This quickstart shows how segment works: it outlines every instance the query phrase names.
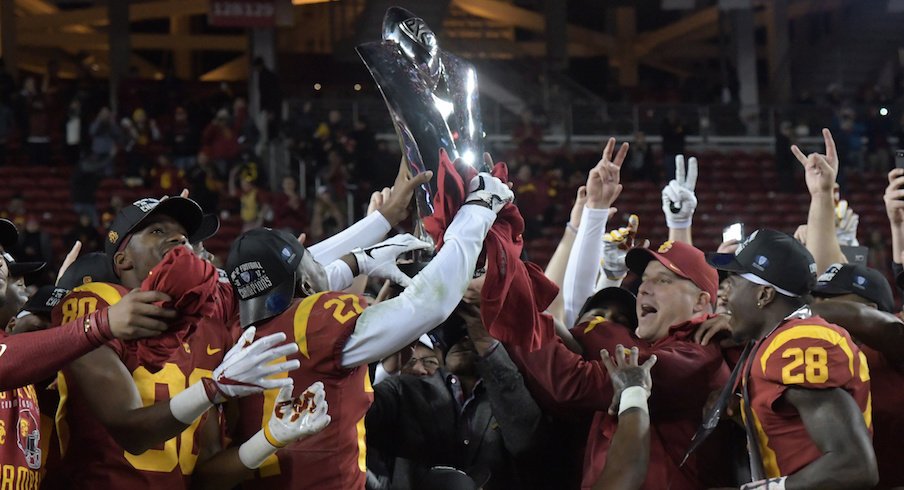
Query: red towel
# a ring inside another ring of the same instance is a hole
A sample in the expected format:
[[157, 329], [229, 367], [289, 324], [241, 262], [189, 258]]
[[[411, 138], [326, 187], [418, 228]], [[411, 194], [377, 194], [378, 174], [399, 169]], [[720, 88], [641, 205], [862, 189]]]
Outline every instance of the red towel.
[[134, 349], [142, 365], [147, 367], [151, 372], [159, 371], [175, 350], [180, 348], [185, 340], [195, 329], [202, 318], [214, 316], [216, 306], [215, 297], [217, 293], [218, 275], [216, 268], [212, 264], [197, 257], [186, 248], [180, 246], [169, 251], [158, 265], [154, 267], [141, 286], [141, 290], [153, 290], [165, 293], [171, 297], [172, 301], [159, 305], [177, 310], [178, 316], [163, 335], [126, 343], [127, 348]]
[[[491, 335], [505, 344], [518, 346], [529, 351], [539, 348], [542, 344], [555, 336], [554, 324], [551, 316], [543, 313], [558, 294], [558, 287], [544, 275], [542, 270], [535, 264], [521, 260], [523, 241], [524, 220], [515, 204], [508, 204], [502, 209], [487, 236], [478, 265], [486, 261], [486, 277], [481, 296], [481, 316]], [[453, 165], [446, 152], [441, 150], [437, 179], [438, 187], [434, 202], [434, 214], [424, 219], [425, 228], [434, 240], [438, 250], [442, 245], [442, 236], [467, 195], [467, 184], [477, 173], [474, 168], [463, 164], [458, 160]], [[504, 182], [508, 182], [508, 172], [506, 164], [499, 161], [490, 173]]]

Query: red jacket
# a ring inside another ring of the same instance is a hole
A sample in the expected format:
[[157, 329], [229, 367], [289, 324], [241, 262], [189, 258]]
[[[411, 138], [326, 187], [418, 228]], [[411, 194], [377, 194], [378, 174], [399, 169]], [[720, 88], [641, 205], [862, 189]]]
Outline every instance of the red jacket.
[[[710, 393], [721, 388], [730, 374], [718, 345], [701, 346], [693, 341], [693, 332], [705, 317], [701, 317], [671, 328], [668, 336], [652, 344], [630, 336], [628, 329], [620, 325], [598, 326], [602, 330], [596, 337], [602, 346], [613, 352], [617, 344], [639, 347], [641, 363], [654, 353], [659, 359], [652, 370], [653, 392], [649, 400], [651, 424], [650, 465], [643, 489], [696, 489], [705, 487], [704, 477], [708, 474], [696, 456], [692, 456], [685, 468], [679, 470], [678, 466], [701, 420], [704, 406]], [[522, 349], [509, 349], [510, 354], [524, 374], [526, 382], [540, 405], [547, 411], [595, 413], [585, 455], [582, 488], [590, 488], [602, 472], [612, 437], [617, 426], [617, 418], [606, 415], [614, 393], [607, 372], [598, 361], [586, 361], [572, 352], [559, 340], [555, 339], [532, 352]], [[707, 465], [719, 466], [716, 461], [705, 461]]]

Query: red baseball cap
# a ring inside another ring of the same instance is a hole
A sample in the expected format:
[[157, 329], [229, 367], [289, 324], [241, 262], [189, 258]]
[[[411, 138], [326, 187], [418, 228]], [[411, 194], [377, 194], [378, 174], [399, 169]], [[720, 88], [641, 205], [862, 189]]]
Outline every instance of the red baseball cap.
[[626, 264], [631, 271], [641, 276], [651, 260], [657, 260], [667, 268], [679, 276], [689, 280], [702, 290], [710, 294], [712, 302], [716, 302], [719, 281], [717, 271], [707, 263], [704, 253], [700, 250], [688, 244], [681, 242], [666, 241], [655, 251], [648, 248], [636, 248], [629, 251], [626, 257]]

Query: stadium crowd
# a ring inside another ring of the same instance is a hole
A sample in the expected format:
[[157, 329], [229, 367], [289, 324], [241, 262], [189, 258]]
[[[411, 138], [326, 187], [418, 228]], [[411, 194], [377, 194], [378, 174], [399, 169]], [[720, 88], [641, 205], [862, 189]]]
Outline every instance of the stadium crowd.
[[[150, 85], [134, 79], [124, 83], [116, 116], [88, 76], [66, 84], [50, 73], [43, 81], [0, 78], [0, 155], [34, 165], [69, 166], [77, 224], [65, 237], [72, 249], [57, 269], [51, 240], [21, 195], [10, 200], [0, 224], [0, 320], [7, 324], [0, 343], [0, 488], [638, 489], [807, 489], [904, 487], [904, 417], [899, 410], [904, 379], [904, 325], [885, 274], [849, 259], [842, 248], [857, 245], [857, 217], [838, 194], [837, 177], [851, 151], [839, 151], [828, 128], [821, 151], [806, 154], [792, 143], [776, 151], [799, 166], [784, 183], [809, 194], [809, 212], [794, 236], [767, 228], [726, 233], [718, 249], [691, 232], [699, 201], [695, 185], [708, 162], [667, 149], [662, 169], [642, 137], [620, 145], [610, 138], [596, 164], [565, 162], [539, 150], [539, 130], [528, 121], [517, 130], [509, 167], [485, 156], [492, 173], [471, 171], [441, 152], [434, 172], [413, 175], [361, 120], [347, 126], [338, 110], [317, 114], [306, 104], [283, 121], [273, 117], [279, 98], [262, 100], [264, 121], [253, 121], [244, 98], [227, 86], [195, 92], [173, 78]], [[668, 227], [668, 241], [650, 244], [639, 225], [653, 216], [622, 217], [614, 209], [624, 188], [653, 181], [662, 191], [654, 199]], [[904, 168], [890, 170], [884, 198], [898, 288], [904, 284]], [[272, 194], [266, 168], [259, 164], [271, 138], [283, 138], [309, 165], [310, 200], [290, 170]], [[554, 222], [559, 208], [569, 217], [545, 270], [525, 258], [525, 244]], [[430, 179], [441, 184], [420, 236], [406, 233], [413, 194]], [[97, 207], [98, 181], [118, 178], [142, 198]], [[204, 248], [230, 213], [241, 218], [241, 233], [222, 254]], [[346, 193], [357, 193], [368, 209], [347, 223]]]

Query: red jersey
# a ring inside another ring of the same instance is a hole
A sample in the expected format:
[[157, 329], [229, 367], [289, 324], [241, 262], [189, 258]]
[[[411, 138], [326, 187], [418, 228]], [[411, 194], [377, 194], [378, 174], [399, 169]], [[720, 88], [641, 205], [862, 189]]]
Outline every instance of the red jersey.
[[[694, 490], [705, 487], [711, 469], [726, 466], [720, 461], [705, 460], [698, 454], [693, 454], [685, 467], [679, 470], [679, 465], [689, 444], [701, 421], [704, 406], [709, 395], [723, 386], [730, 375], [719, 348], [713, 344], [702, 346], [693, 341], [693, 333], [704, 317], [671, 328], [668, 336], [653, 343], [631, 337], [628, 329], [620, 325], [602, 322], [592, 330], [594, 341], [614, 354], [616, 344], [639, 347], [641, 363], [654, 353], [659, 358], [651, 373], [655, 389], [649, 400], [651, 425], [650, 467], [642, 489]], [[617, 427], [617, 418], [608, 416], [607, 410], [612, 401], [613, 391], [606, 369], [597, 361], [585, 361], [567, 349], [560, 340], [556, 339], [531, 352], [519, 348], [507, 348], [523, 373], [527, 384], [538, 403], [543, 409], [566, 413], [577, 410], [594, 416], [585, 454], [582, 488], [588, 489], [593, 486], [604, 468], [612, 438]], [[586, 323], [575, 328], [586, 327]]]
[[[68, 367], [57, 376], [60, 399], [56, 420], [62, 458], [61, 477], [72, 488], [156, 488], [178, 489], [188, 487], [189, 478], [195, 467], [200, 449], [198, 430], [206, 420], [206, 413], [179, 435], [137, 456], [124, 451], [95, 417], [81, 390], [68, 381], [71, 377]], [[229, 293], [229, 297], [218, 300], [214, 315], [201, 320], [183, 340], [181, 347], [170, 352], [158, 370], [145, 367], [139, 359], [138, 342], [113, 340], [107, 344], [117, 355], [131, 374], [145, 407], [168, 400], [194, 383], [212, 375], [212, 371], [221, 363], [226, 352], [235, 343], [226, 325], [233, 315], [229, 308], [233, 304], [231, 288], [222, 286], [219, 294]], [[128, 290], [122, 286], [104, 283], [89, 283], [72, 290], [52, 312], [54, 323], [80, 317], [93, 311], [117, 303]]]
[[[374, 398], [367, 365], [343, 369], [341, 362], [343, 348], [354, 330], [359, 316], [367, 304], [362, 296], [337, 292], [322, 292], [306, 298], [296, 300], [287, 311], [257, 327], [258, 337], [283, 332], [298, 344], [299, 352], [288, 358], [300, 360], [301, 367], [288, 374], [294, 379], [295, 396], [317, 380], [323, 382], [332, 422], [322, 432], [281, 449], [261, 466], [253, 479], [244, 482], [243, 489], [314, 488], [320, 490], [364, 489], [366, 477], [365, 415]], [[278, 390], [269, 390], [263, 394], [240, 399], [240, 421], [236, 436], [238, 442], [246, 441], [266, 425], [271, 415]]]
[[42, 432], [40, 424], [41, 419], [36, 391], [32, 384], [21, 388], [0, 392], [0, 488], [30, 490], [38, 488], [44, 474], [44, 456], [47, 451], [47, 443], [41, 439]]
[[783, 393], [790, 387], [813, 389], [842, 388], [853, 397], [863, 415], [866, 427], [872, 431], [871, 414], [870, 375], [867, 359], [850, 337], [847, 331], [816, 316], [807, 318], [787, 320], [761, 341], [748, 360], [744, 382], [750, 398], [743, 403], [749, 403], [757, 438], [766, 478], [792, 475], [824, 455], [811, 439], [798, 412], [788, 403], [779, 403]]
[[875, 488], [884, 489], [904, 486], [904, 445], [904, 415], [901, 410], [904, 405], [904, 366], [891, 363], [882, 353], [862, 344], [860, 348], [868, 361], [870, 380], [870, 391], [872, 396], [873, 444], [877, 460], [879, 475], [879, 485]]

